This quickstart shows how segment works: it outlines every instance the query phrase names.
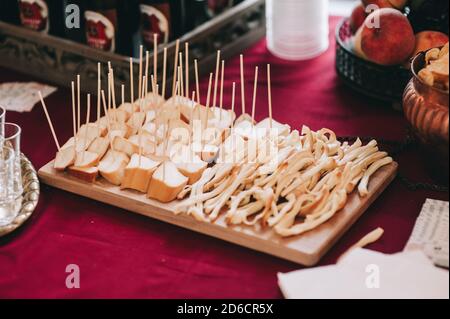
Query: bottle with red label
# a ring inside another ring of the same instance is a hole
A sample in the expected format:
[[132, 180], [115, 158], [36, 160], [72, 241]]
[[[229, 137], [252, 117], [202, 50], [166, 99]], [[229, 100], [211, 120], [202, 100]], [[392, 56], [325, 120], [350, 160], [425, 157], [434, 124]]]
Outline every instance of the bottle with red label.
[[140, 27], [141, 39], [144, 45], [148, 48], [153, 48], [154, 34], [157, 34], [158, 38], [158, 43], [163, 44], [167, 44], [169, 41], [182, 35], [185, 29], [186, 19], [186, 0], [140, 0]]
[[137, 2], [133, 0], [91, 0], [85, 2], [85, 10], [84, 15], [85, 19], [86, 41], [89, 46], [105, 51], [112, 52], [116, 52], [125, 55], [131, 55], [133, 46], [133, 35], [136, 31], [138, 24], [136, 16], [137, 12]]
[[29, 29], [44, 33], [49, 33], [57, 36], [61, 36], [63, 32], [63, 2], [60, 0], [18, 0], [19, 13], [21, 25]]

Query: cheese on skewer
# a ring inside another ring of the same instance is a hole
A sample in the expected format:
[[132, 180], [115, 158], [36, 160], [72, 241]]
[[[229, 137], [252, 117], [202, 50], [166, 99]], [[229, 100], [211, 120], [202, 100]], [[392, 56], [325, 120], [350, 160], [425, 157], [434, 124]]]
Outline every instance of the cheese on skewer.
[[125, 153], [109, 150], [105, 156], [99, 164], [98, 168], [101, 175], [105, 179], [112, 184], [117, 186], [121, 185], [123, 179], [126, 166], [129, 162], [129, 158]]
[[146, 193], [149, 185], [150, 180], [153, 174], [157, 168], [160, 164], [160, 163], [144, 156], [140, 156], [139, 154], [133, 154], [130, 161], [125, 169], [124, 176], [121, 186], [122, 189], [131, 189], [136, 190], [143, 193]]

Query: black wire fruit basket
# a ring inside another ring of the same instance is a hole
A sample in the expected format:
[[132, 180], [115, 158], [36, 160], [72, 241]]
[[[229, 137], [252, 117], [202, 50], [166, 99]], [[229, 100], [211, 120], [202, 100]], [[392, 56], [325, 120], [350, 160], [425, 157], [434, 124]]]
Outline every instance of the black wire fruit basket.
[[344, 19], [338, 26], [336, 30], [336, 69], [339, 76], [343, 82], [353, 89], [371, 98], [387, 102], [394, 103], [401, 102], [403, 93], [406, 86], [412, 75], [410, 71], [402, 66], [385, 66], [376, 64], [358, 57], [353, 51], [352, 34], [350, 26], [349, 19]]

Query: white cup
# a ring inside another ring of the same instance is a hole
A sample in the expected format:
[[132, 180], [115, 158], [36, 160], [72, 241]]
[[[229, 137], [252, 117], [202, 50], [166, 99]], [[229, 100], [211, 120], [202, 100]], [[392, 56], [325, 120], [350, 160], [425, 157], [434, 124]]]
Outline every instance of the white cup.
[[266, 6], [267, 28], [267, 45], [270, 52], [278, 57], [289, 60], [305, 60], [313, 58], [328, 50], [329, 44], [328, 0], [266, 0]]

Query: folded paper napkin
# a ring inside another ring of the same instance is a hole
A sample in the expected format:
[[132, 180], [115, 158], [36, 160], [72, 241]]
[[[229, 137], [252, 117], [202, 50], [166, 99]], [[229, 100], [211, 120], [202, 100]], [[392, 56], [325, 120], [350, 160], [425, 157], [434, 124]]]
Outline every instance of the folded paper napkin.
[[449, 276], [448, 271], [435, 266], [421, 250], [410, 251], [389, 255], [369, 250], [359, 248], [352, 251], [339, 260], [338, 264], [329, 266], [307, 269], [284, 274], [277, 274], [280, 288], [285, 297], [289, 299], [346, 299], [350, 298], [363, 299], [386, 299], [449, 298]]
[[33, 108], [35, 104], [39, 101], [38, 91], [42, 91], [43, 99], [57, 90], [58, 88], [34, 82], [10, 82], [0, 84], [0, 106], [4, 107], [7, 111], [24, 112], [30, 112]]

